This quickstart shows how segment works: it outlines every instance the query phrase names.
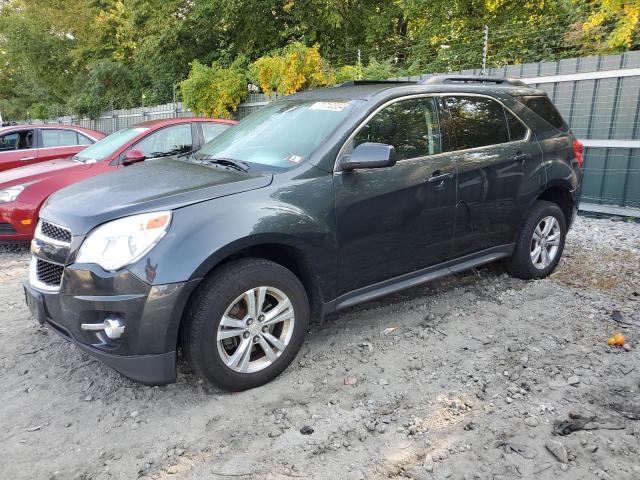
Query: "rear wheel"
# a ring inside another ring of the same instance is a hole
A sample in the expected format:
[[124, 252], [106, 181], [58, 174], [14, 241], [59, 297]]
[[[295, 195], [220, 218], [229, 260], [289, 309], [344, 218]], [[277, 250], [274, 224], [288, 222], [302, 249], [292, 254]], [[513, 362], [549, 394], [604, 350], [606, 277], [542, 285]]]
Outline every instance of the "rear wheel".
[[213, 384], [226, 390], [237, 391], [256, 387], [268, 382], [281, 373], [292, 361], [303, 343], [309, 323], [309, 307], [305, 289], [295, 275], [280, 265], [263, 259], [246, 259], [228, 264], [204, 282], [197, 293], [187, 314], [183, 346], [188, 360], [198, 375]]
[[533, 208], [520, 233], [513, 256], [505, 262], [509, 273], [517, 277], [525, 279], [543, 278], [549, 275], [556, 267], [561, 257], [564, 248], [566, 233], [566, 221], [563, 212], [557, 204], [545, 201], [539, 201]]

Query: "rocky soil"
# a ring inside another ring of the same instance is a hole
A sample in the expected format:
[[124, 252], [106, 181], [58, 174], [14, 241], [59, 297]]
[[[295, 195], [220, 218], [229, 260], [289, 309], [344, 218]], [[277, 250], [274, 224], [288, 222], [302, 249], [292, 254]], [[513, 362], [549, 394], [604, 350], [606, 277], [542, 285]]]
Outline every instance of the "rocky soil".
[[[569, 235], [565, 258], [551, 279], [525, 282], [506, 276], [497, 264], [425, 285], [344, 311], [311, 328], [306, 344], [292, 366], [272, 384], [248, 392], [229, 394], [204, 387], [182, 363], [178, 383], [164, 387], [145, 387], [126, 380], [54, 334], [35, 325], [25, 308], [20, 282], [27, 276], [27, 251], [7, 248], [0, 252], [0, 477], [10, 479], [294, 479], [556, 479], [640, 479], [640, 224], [581, 217]], [[607, 338], [618, 331], [626, 336], [626, 347], [607, 347]]]

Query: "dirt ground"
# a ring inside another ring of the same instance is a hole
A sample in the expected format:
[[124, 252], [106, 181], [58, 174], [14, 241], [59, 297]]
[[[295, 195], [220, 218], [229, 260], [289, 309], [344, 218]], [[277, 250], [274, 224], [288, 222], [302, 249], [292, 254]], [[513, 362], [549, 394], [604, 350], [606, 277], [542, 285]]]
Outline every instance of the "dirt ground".
[[[145, 387], [126, 380], [46, 329], [38, 328], [25, 309], [21, 284], [27, 273], [27, 251], [0, 251], [0, 477], [8, 479], [283, 479], [556, 479], [640, 479], [640, 223], [580, 217], [568, 238], [565, 257], [552, 279], [528, 282], [511, 278], [494, 264], [346, 310], [311, 328], [308, 339], [293, 365], [274, 382], [249, 392], [230, 394], [206, 388], [181, 363], [178, 383], [164, 387]], [[618, 331], [626, 336], [627, 347], [607, 347], [607, 338]]]

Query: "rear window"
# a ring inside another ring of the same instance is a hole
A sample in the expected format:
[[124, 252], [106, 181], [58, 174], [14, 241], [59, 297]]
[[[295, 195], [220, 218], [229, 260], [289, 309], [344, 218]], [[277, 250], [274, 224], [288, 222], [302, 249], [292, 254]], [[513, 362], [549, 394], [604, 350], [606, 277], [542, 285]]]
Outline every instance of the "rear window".
[[547, 96], [522, 96], [517, 98], [518, 100], [535, 113], [554, 127], [560, 130], [566, 130], [567, 128], [565, 121]]

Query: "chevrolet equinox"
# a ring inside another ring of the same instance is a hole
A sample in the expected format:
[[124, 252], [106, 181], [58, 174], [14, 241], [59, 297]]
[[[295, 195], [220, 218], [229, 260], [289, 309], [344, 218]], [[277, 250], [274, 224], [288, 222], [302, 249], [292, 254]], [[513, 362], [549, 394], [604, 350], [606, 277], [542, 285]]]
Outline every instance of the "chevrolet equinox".
[[510, 274], [527, 280], [545, 277], [555, 269], [563, 252], [566, 232], [576, 215], [582, 174], [582, 147], [544, 92], [516, 80], [488, 77], [435, 76], [423, 82], [358, 81], [331, 88], [303, 92], [272, 102], [187, 156], [145, 162], [80, 182], [53, 194], [42, 209], [31, 249], [30, 279], [25, 285], [27, 303], [35, 318], [130, 379], [152, 385], [175, 382], [177, 352], [181, 349], [194, 371], [206, 381], [233, 392], [255, 387], [272, 380], [292, 362], [304, 340], [311, 319], [452, 273], [501, 259]]

